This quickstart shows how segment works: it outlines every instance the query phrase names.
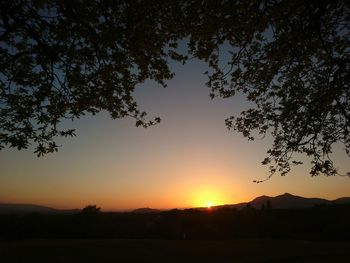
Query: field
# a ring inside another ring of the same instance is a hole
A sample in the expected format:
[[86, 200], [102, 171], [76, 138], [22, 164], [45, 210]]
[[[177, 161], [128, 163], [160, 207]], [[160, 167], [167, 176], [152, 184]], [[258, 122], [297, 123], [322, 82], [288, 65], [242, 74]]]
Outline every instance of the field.
[[350, 254], [350, 243], [301, 241], [295, 240], [260, 239], [214, 240], [123, 240], [92, 240], [38, 239], [36, 240], [22, 240], [0, 241], [0, 261], [5, 263], [30, 262], [50, 262], [54, 263], [59, 262], [97, 262], [101, 263], [108, 262], [222, 262], [319, 262], [349, 262]]

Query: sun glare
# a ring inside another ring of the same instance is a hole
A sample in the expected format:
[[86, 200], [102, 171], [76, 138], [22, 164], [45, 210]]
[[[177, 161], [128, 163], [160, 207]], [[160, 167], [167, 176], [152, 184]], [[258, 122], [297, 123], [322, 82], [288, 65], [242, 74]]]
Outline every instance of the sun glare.
[[193, 198], [193, 205], [199, 207], [204, 207], [208, 208], [208, 209], [221, 204], [223, 203], [223, 199], [221, 195], [215, 191], [205, 190], [199, 190], [198, 192], [194, 193]]
[[206, 207], [209, 209], [214, 205], [213, 202], [209, 202], [211, 201], [207, 202]]

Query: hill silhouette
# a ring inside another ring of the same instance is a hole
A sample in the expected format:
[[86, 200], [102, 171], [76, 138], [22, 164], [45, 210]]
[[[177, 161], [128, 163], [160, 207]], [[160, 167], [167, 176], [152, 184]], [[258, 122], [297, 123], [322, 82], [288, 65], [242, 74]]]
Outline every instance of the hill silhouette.
[[271, 206], [274, 208], [280, 209], [301, 208], [308, 208], [312, 207], [316, 205], [330, 204], [335, 201], [332, 201], [320, 198], [307, 198], [290, 194], [287, 193], [273, 197], [265, 196], [263, 196], [256, 198], [250, 202], [251, 206], [257, 208], [261, 208], [262, 205], [266, 204], [266, 202], [270, 201]]
[[25, 214], [32, 213], [53, 214], [64, 214], [77, 213], [81, 211], [80, 209], [58, 209], [45, 206], [43, 206], [32, 204], [22, 204], [4, 203], [0, 203], [0, 214]]
[[[245, 202], [234, 204], [228, 204], [216, 206], [213, 206], [212, 209], [227, 208], [231, 208], [242, 209], [248, 206], [259, 209], [267, 205], [268, 201], [271, 207], [275, 209], [282, 209], [311, 208], [317, 205], [343, 204], [350, 203], [350, 197], [344, 197], [338, 198], [334, 200], [329, 200], [321, 198], [308, 198], [300, 196], [289, 194], [291, 193], [283, 193], [285, 194], [278, 195], [274, 197], [264, 195], [257, 197], [249, 202]], [[20, 204], [0, 203], [0, 214], [8, 214], [12, 213], [17, 214], [38, 213], [49, 214], [71, 214], [82, 212], [80, 209], [59, 209], [43, 206], [32, 204]], [[131, 212], [136, 214], [151, 213], [158, 213], [163, 210], [145, 207], [132, 210]], [[206, 208], [193, 208], [196, 209], [208, 209]]]
[[257, 197], [250, 202], [246, 202], [235, 204], [229, 204], [221, 206], [217, 206], [217, 208], [223, 207], [227, 207], [241, 209], [248, 205], [254, 208], [259, 209], [264, 205], [266, 206], [267, 202], [269, 202], [271, 206], [276, 209], [282, 209], [305, 208], [310, 208], [316, 205], [329, 205], [335, 203], [339, 204], [350, 203], [350, 197], [343, 197], [333, 200], [329, 200], [321, 198], [308, 198], [300, 196], [289, 194], [291, 193], [286, 193], [273, 197], [264, 195]]
[[161, 212], [161, 210], [150, 208], [146, 207], [148, 208], [139, 208], [132, 211], [134, 213], [156, 213]]
[[341, 204], [350, 203], [350, 197], [341, 197], [343, 198], [339, 198], [334, 201], [338, 204]]
[[[127, 212], [85, 212], [81, 209], [79, 213], [64, 213], [60, 210], [32, 205], [2, 205], [3, 210], [8, 213], [0, 213], [0, 225], [2, 229], [0, 233], [0, 239], [66, 238], [79, 239], [113, 238], [128, 239], [223, 239], [250, 238], [278, 238], [307, 240], [350, 241], [350, 199], [345, 197], [332, 201], [319, 198], [308, 198], [286, 194], [273, 197], [263, 196], [255, 198], [251, 202], [207, 208], [198, 208], [176, 209], [161, 211], [149, 208], [143, 208]], [[14, 213], [9, 208], [22, 212]]]

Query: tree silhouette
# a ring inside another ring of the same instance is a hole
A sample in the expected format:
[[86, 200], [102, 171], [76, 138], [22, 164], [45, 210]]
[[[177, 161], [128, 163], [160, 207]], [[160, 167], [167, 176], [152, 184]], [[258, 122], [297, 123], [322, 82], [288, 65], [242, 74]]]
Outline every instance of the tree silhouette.
[[[74, 136], [74, 130], [60, 130], [59, 124], [62, 119], [76, 119], [87, 113], [95, 114], [102, 110], [108, 111], [113, 119], [130, 116], [136, 119], [136, 125], [145, 127], [160, 122], [159, 118], [149, 122], [145, 119], [146, 113], [139, 110], [132, 96], [135, 86], [147, 79], [151, 79], [165, 86], [165, 81], [173, 76], [166, 62], [168, 56], [180, 61], [181, 56], [171, 49], [164, 50], [165, 45], [172, 45], [173, 33], [168, 24], [157, 21], [170, 21], [172, 13], [168, 13], [166, 4], [158, 0], [149, 5], [133, 1], [1, 1], [0, 6], [1, 13], [0, 26], [0, 108], [0, 148], [7, 146], [20, 149], [28, 147], [30, 143], [35, 143], [38, 156], [57, 150], [57, 146], [54, 140], [56, 136]], [[158, 10], [162, 10], [159, 17]]]
[[82, 214], [87, 215], [96, 215], [100, 213], [101, 208], [96, 206], [97, 205], [89, 205], [85, 207], [84, 207], [81, 212]]
[[[227, 127], [241, 133], [250, 140], [270, 133], [275, 140], [262, 164], [269, 165], [271, 174], [277, 172], [284, 175], [290, 171], [292, 165], [302, 163], [292, 157], [297, 153], [312, 157], [311, 175], [324, 174], [331, 175], [338, 174], [329, 156], [335, 143], [342, 143], [350, 157], [350, 93], [349, 89], [350, 69], [350, 3], [344, 0], [334, 1], [288, 0], [232, 1], [50, 1], [28, 1], [1, 1], [0, 38], [0, 147], [27, 148], [31, 142], [36, 144], [36, 153], [40, 155], [57, 150], [55, 136], [74, 136], [74, 130], [59, 130], [59, 123], [63, 118], [76, 119], [88, 112], [94, 114], [102, 110], [108, 111], [112, 118], [134, 117], [137, 125], [146, 127], [159, 122], [159, 118], [147, 120], [145, 112], [140, 111], [132, 96], [135, 87], [147, 79], [152, 79], [166, 87], [165, 81], [174, 75], [168, 67], [168, 60], [186, 61], [189, 55], [208, 62], [209, 67], [207, 84], [211, 91], [210, 96], [230, 97], [242, 92], [255, 106], [243, 112], [237, 117], [232, 116], [226, 120]], [[188, 38], [188, 54], [181, 54], [176, 50], [178, 41]], [[220, 54], [223, 45], [229, 45], [229, 57], [225, 64]]]
[[337, 172], [329, 155], [332, 151], [332, 144], [339, 142], [343, 144], [349, 157], [350, 145], [350, 91], [349, 87], [350, 37], [350, 7], [347, 1], [247, 1], [240, 10], [246, 10], [245, 14], [238, 11], [238, 18], [232, 27], [223, 26], [224, 31], [218, 37], [228, 41], [232, 47], [232, 56], [225, 69], [219, 68], [218, 54], [209, 60], [213, 66], [213, 72], [209, 77], [208, 85], [213, 91], [213, 96], [229, 97], [238, 92], [245, 94], [256, 106], [241, 113], [239, 117], [226, 119], [227, 128], [240, 132], [250, 140], [271, 132], [274, 142], [262, 164], [270, 166], [271, 175], [278, 171], [282, 176], [290, 171], [291, 164], [298, 165], [300, 161], [293, 159], [293, 154], [299, 153], [313, 157], [311, 175], [322, 173], [333, 176]]

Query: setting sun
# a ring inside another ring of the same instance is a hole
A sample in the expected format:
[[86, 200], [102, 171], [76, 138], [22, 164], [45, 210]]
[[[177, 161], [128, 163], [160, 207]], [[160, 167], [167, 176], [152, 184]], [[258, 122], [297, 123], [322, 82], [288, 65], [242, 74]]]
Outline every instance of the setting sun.
[[203, 190], [199, 190], [199, 191], [194, 193], [193, 196], [193, 200], [194, 206], [210, 208], [214, 206], [224, 204], [225, 202], [224, 198], [223, 198], [221, 193], [213, 190], [207, 189]]
[[206, 207], [209, 208], [210, 208], [214, 205], [213, 202], [209, 202], [211, 201], [207, 202]]

